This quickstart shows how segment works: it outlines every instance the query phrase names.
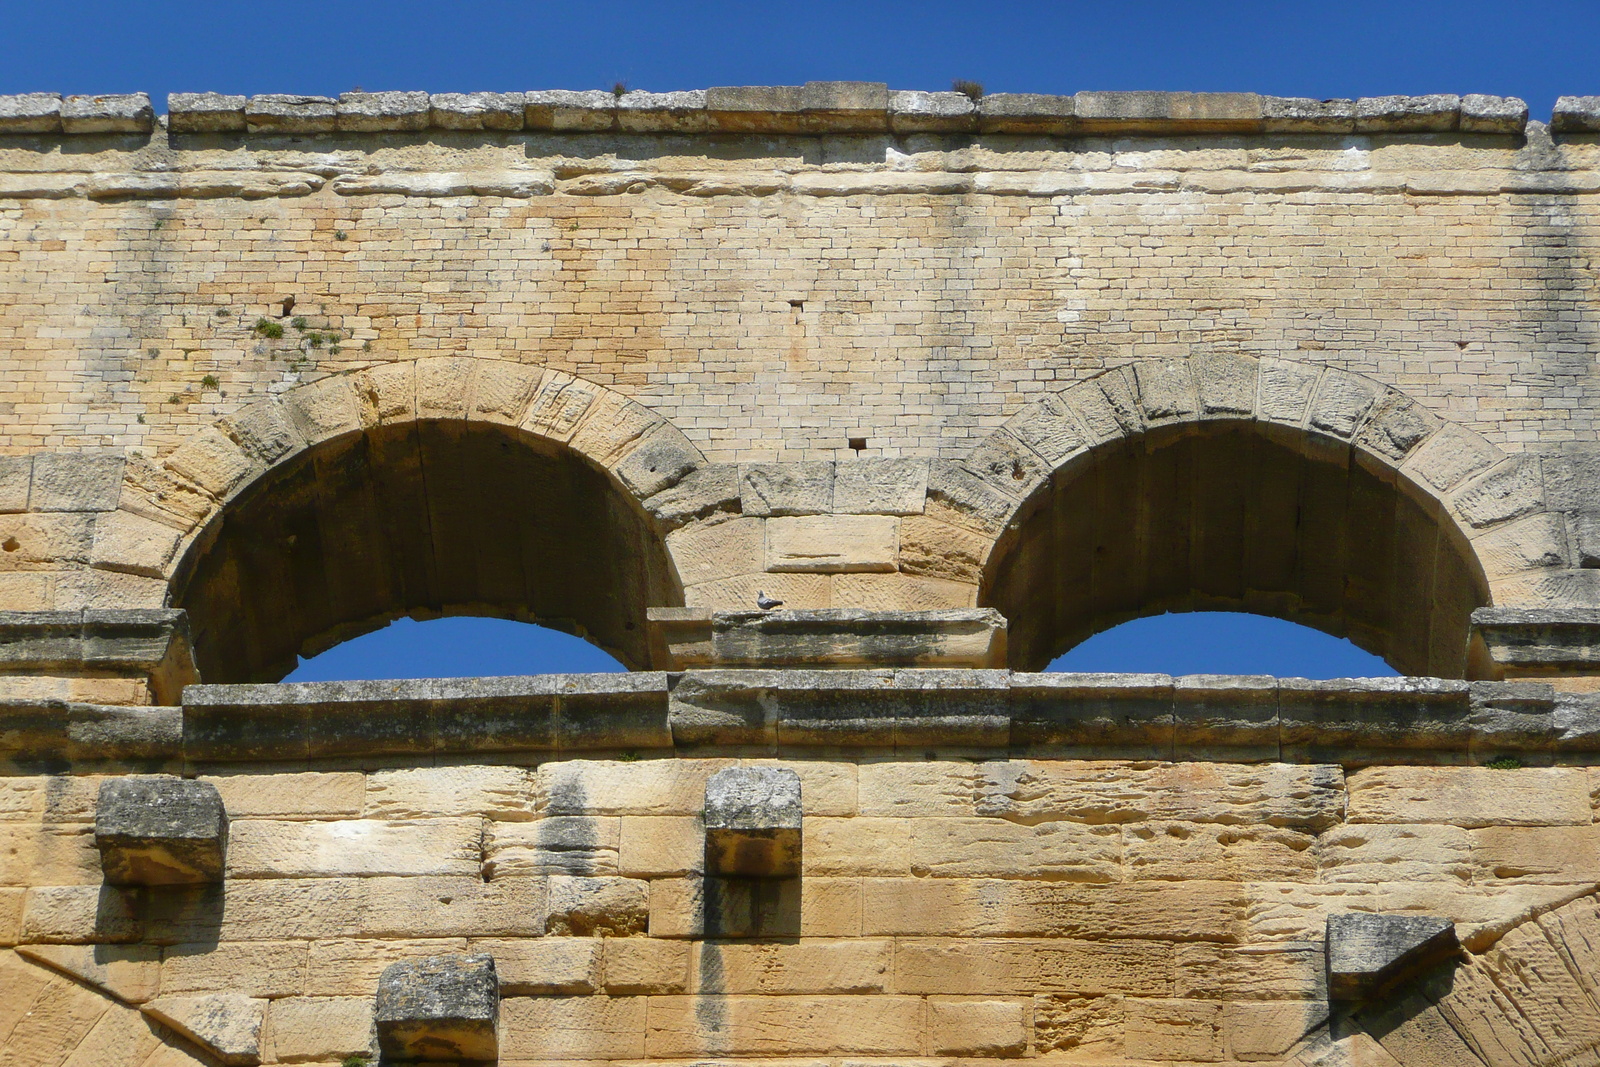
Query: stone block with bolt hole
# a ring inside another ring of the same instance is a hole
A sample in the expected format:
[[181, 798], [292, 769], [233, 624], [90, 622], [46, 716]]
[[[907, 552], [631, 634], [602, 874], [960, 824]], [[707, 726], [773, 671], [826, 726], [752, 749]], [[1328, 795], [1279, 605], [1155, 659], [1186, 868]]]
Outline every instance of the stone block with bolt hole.
[[379, 980], [375, 1012], [376, 1027], [380, 1051], [385, 1061], [447, 1061], [492, 1062], [498, 1058], [499, 983], [493, 957], [482, 953], [470, 955], [445, 955], [401, 961], [386, 967]]
[[1345, 913], [1330, 915], [1327, 920], [1326, 945], [1329, 996], [1338, 1000], [1357, 1000], [1375, 995], [1449, 957], [1459, 948], [1454, 923], [1446, 917]]
[[106, 882], [117, 885], [185, 885], [222, 881], [229, 824], [218, 789], [210, 783], [169, 777], [130, 777], [103, 782], [99, 791], [95, 815], [95, 843], [100, 852]]
[[753, 768], [728, 768], [712, 776], [707, 782], [704, 815], [706, 835], [706, 865], [709, 873], [726, 876], [780, 878], [799, 875], [802, 850], [801, 784], [796, 772], [786, 768], [757, 767]]

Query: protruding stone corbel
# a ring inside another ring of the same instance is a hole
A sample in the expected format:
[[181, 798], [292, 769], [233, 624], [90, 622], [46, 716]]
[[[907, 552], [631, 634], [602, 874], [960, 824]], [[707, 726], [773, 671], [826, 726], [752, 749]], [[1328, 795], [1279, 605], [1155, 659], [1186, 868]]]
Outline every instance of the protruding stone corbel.
[[101, 784], [96, 805], [95, 839], [107, 883], [118, 885], [186, 885], [219, 882], [224, 876], [228, 821], [218, 789], [209, 783], [171, 777], [150, 776], [113, 779]]
[[790, 878], [800, 874], [802, 851], [802, 820], [801, 787], [798, 775], [788, 768], [727, 768], [708, 779], [704, 811], [706, 837], [705, 854], [708, 874], [731, 877]]
[[1459, 948], [1453, 921], [1442, 917], [1353, 913], [1329, 915], [1326, 930], [1326, 949], [1330, 998], [1337, 1000], [1361, 1000], [1381, 992], [1451, 956]]
[[375, 1020], [380, 1051], [385, 1061], [445, 1061], [494, 1062], [498, 1057], [499, 984], [494, 959], [488, 954], [446, 955], [396, 962], [385, 969], [380, 978], [376, 997]]

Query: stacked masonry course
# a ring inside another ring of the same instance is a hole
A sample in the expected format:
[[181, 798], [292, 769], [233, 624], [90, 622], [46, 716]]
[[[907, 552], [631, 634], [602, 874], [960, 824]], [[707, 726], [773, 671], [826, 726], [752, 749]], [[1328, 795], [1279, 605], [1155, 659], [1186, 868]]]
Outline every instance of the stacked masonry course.
[[[145, 95], [0, 97], [0, 1065], [336, 1064], [463, 1048], [510, 1065], [613, 1063], [957, 1067], [1015, 1057], [1055, 1064], [1532, 1065], [1600, 1064], [1600, 356], [1593, 261], [1600, 238], [1600, 97], [1562, 97], [1546, 123], [1516, 100], [1471, 94], [1322, 101], [1191, 93], [987, 94], [900, 92], [869, 82], [677, 92], [355, 93], [337, 97], [174, 94], [162, 116]], [[1347, 635], [1403, 672], [1398, 680], [1036, 673], [1093, 631], [1143, 613], [1200, 608], [1259, 610]], [[629, 674], [279, 685], [297, 659], [406, 614], [534, 619], [581, 633], [623, 659]], [[750, 611], [758, 589], [787, 602], [777, 613]]]

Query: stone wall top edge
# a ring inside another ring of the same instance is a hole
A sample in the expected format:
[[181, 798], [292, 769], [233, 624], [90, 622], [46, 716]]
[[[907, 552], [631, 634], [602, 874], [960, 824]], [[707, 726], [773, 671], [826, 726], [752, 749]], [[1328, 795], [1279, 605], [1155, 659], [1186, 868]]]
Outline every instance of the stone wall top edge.
[[[1520, 99], [1479, 94], [1375, 97], [1350, 100], [1320, 100], [1233, 93], [1143, 91], [1079, 92], [1073, 95], [892, 91], [882, 82], [809, 82], [802, 86], [719, 87], [675, 92], [549, 90], [499, 93], [353, 92], [334, 97], [287, 94], [170, 93], [164, 119], [145, 93], [65, 96], [48, 92], [0, 96], [0, 133], [150, 133], [163, 125], [173, 134], [235, 132], [303, 133], [409, 131], [433, 129], [741, 133], [979, 132], [1069, 134], [1122, 131], [1160, 133], [1437, 133], [1520, 134], [1528, 121], [1528, 106]], [[1600, 132], [1600, 97], [1561, 97], [1551, 114], [1553, 130], [1573, 133]]]

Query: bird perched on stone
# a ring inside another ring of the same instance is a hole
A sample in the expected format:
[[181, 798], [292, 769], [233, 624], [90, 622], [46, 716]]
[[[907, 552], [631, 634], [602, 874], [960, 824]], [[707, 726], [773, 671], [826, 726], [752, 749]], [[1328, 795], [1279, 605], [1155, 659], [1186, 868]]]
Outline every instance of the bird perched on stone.
[[280, 318], [288, 317], [295, 306], [296, 300], [295, 296], [292, 295], [285, 298], [282, 302], [282, 309], [280, 314]]
[[770, 597], [763, 591], [759, 591], [756, 600], [756, 604], [762, 611], [770, 611], [777, 607], [782, 606], [784, 601]]

